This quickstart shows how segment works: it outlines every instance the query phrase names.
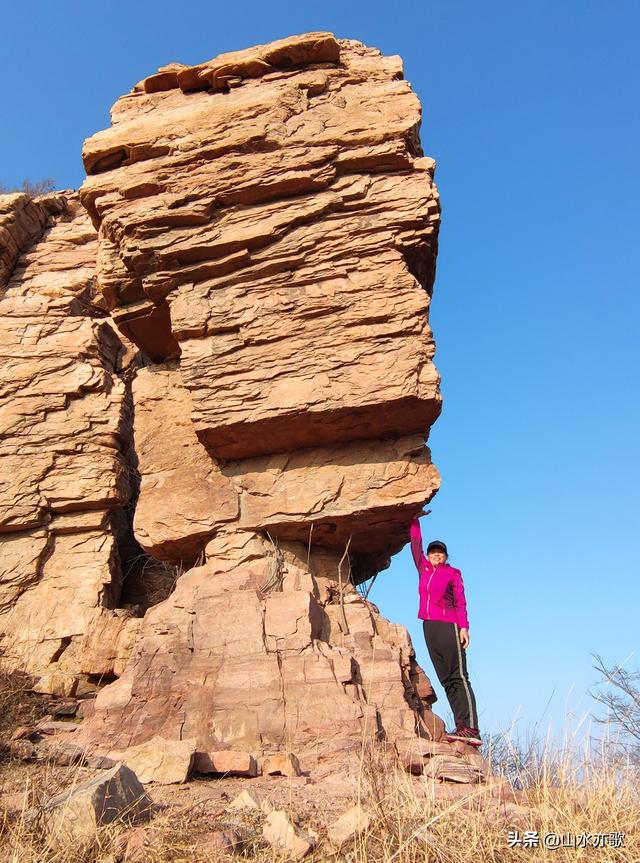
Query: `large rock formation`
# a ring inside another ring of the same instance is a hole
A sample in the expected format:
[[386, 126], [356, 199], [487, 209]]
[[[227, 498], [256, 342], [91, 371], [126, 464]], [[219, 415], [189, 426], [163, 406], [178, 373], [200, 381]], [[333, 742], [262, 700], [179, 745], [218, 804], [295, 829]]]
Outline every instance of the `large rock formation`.
[[[101, 691], [81, 733], [90, 746], [117, 753], [157, 736], [192, 740], [200, 754], [230, 748], [262, 751], [309, 744], [321, 736], [437, 736], [441, 724], [430, 711], [431, 692], [404, 628], [390, 624], [354, 587], [383, 569], [408, 538], [408, 525], [440, 484], [424, 440], [441, 407], [427, 312], [434, 275], [439, 210], [432, 160], [423, 157], [419, 141], [420, 103], [402, 76], [401, 60], [327, 33], [313, 33], [219, 57], [197, 67], [172, 64], [139, 84], [113, 107], [111, 128], [89, 138], [82, 153], [88, 176], [79, 193], [93, 228], [71, 198], [57, 217], [45, 202], [0, 203], [0, 229], [15, 238], [0, 262], [7, 275], [19, 260], [0, 307], [10, 324], [6, 451], [13, 480], [4, 492], [3, 526], [9, 576], [3, 582], [6, 650], [18, 664], [17, 646], [28, 643], [32, 657], [22, 665], [41, 674], [41, 688], [85, 674], [119, 677]], [[150, 572], [163, 564], [180, 574], [171, 596], [152, 597]], [[122, 562], [143, 559], [123, 591]], [[17, 255], [53, 218], [56, 222], [26, 255]]]

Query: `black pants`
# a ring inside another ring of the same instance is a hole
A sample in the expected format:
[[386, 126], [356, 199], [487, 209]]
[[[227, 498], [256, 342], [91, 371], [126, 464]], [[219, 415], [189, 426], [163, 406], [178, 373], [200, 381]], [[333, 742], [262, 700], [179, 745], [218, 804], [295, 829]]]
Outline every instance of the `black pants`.
[[468, 678], [465, 650], [460, 643], [458, 625], [450, 622], [423, 620], [423, 630], [428, 652], [440, 682], [444, 689], [453, 713], [456, 727], [463, 726], [478, 729], [478, 722], [475, 697]]

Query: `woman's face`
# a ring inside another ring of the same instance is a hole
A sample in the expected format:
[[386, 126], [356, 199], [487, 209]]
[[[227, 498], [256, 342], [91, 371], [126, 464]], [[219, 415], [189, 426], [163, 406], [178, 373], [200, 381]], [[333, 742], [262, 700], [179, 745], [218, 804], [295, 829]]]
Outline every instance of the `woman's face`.
[[434, 566], [445, 563], [447, 559], [447, 556], [444, 551], [438, 550], [434, 550], [429, 552], [427, 556], [430, 563]]

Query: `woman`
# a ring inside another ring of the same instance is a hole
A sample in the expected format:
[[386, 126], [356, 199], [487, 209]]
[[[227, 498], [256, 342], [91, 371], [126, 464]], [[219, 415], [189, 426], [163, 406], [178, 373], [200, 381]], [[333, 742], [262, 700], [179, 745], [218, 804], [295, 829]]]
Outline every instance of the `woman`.
[[440, 682], [444, 688], [453, 713], [456, 726], [455, 731], [444, 735], [447, 741], [459, 740], [475, 746], [480, 746], [482, 742], [479, 734], [475, 697], [468, 678], [466, 662], [466, 649], [469, 644], [469, 627], [461, 572], [448, 564], [448, 554], [446, 544], [437, 540], [429, 543], [426, 556], [423, 551], [422, 537], [419, 522], [416, 517], [411, 524], [410, 532], [412, 553], [419, 575], [419, 591], [420, 601], [418, 617], [423, 620], [423, 631], [430, 657]]

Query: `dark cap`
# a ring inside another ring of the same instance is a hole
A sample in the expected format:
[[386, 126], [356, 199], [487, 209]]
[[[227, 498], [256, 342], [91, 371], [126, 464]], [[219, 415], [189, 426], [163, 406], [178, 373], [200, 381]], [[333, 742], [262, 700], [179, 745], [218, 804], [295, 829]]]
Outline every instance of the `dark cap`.
[[436, 540], [431, 542], [430, 542], [427, 548], [427, 556], [430, 552], [439, 550], [444, 552], [448, 557], [448, 551], [445, 543], [441, 541]]

